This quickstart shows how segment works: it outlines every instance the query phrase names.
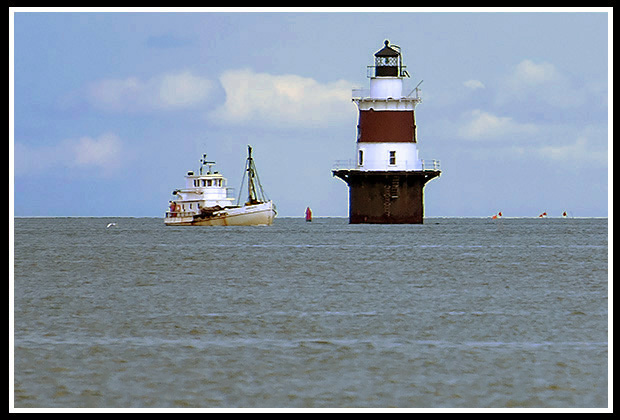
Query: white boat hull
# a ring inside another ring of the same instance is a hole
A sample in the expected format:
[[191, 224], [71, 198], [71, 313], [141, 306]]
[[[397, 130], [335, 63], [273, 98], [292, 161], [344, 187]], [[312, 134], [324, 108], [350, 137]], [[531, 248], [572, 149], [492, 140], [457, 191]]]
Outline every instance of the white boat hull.
[[276, 215], [275, 207], [272, 201], [263, 203], [234, 208], [226, 208], [213, 214], [212, 216], [202, 217], [194, 213], [167, 213], [163, 223], [169, 226], [246, 226], [271, 225]]

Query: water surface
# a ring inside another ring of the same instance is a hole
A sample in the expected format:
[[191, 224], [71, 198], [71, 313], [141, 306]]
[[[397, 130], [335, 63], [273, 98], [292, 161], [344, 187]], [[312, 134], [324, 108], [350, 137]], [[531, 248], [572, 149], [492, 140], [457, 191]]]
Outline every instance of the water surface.
[[270, 227], [168, 227], [155, 218], [16, 218], [14, 226], [14, 407], [608, 407], [608, 219], [426, 219], [424, 225], [349, 225], [346, 219], [278, 219]]

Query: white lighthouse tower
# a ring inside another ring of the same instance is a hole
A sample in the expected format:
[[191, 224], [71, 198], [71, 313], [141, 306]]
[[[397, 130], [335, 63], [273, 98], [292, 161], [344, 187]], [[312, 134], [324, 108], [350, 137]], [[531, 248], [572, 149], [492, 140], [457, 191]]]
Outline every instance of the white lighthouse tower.
[[332, 171], [334, 175], [344, 180], [349, 186], [350, 195], [349, 216], [350, 223], [423, 223], [423, 189], [425, 183], [440, 175], [439, 162], [435, 160], [428, 162], [419, 159], [415, 111], [416, 105], [421, 102], [417, 88], [407, 94], [403, 93], [403, 79], [409, 76], [403, 63], [400, 47], [391, 45], [387, 39], [383, 48], [374, 54], [374, 66], [369, 66], [370, 90], [353, 89], [353, 100], [359, 109], [359, 118], [357, 127], [356, 160], [354, 167], [345, 169], [338, 168]]
[[408, 76], [402, 62], [402, 58], [399, 47], [392, 45], [386, 39], [385, 47], [375, 54], [374, 76], [370, 76], [370, 91], [359, 90], [354, 92], [353, 100], [359, 109], [359, 121], [357, 133], [357, 168], [365, 170], [389, 170], [393, 171], [412, 170], [422, 170], [422, 161], [418, 158], [417, 139], [414, 108], [421, 100], [418, 95], [414, 96], [403, 95], [403, 78]]

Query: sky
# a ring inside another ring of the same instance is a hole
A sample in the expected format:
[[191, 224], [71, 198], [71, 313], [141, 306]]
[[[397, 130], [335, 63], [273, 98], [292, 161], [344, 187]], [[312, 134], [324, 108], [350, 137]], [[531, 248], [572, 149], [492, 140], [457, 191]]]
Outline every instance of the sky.
[[547, 9], [543, 12], [499, 9], [437, 11], [424, 9], [335, 9], [179, 9], [139, 9], [123, 10], [10, 8], [10, 180], [14, 216], [163, 217], [173, 190], [184, 186], [186, 171], [198, 169], [203, 152], [239, 193], [248, 145], [252, 145], [261, 183], [283, 217], [302, 217], [308, 205], [316, 216], [348, 216], [348, 186], [330, 173], [335, 161], [355, 158], [357, 110], [351, 99], [352, 88], [368, 88], [367, 67], [386, 39], [400, 47], [410, 77], [404, 84], [411, 90], [420, 82], [422, 102], [415, 108], [420, 158], [440, 160], [442, 175], [425, 185], [425, 217], [487, 217], [501, 211], [505, 217], [535, 217], [544, 211], [551, 217], [560, 217], [563, 210], [573, 217], [607, 217], [612, 198], [608, 190], [611, 171], [610, 78], [613, 60], [609, 9]]

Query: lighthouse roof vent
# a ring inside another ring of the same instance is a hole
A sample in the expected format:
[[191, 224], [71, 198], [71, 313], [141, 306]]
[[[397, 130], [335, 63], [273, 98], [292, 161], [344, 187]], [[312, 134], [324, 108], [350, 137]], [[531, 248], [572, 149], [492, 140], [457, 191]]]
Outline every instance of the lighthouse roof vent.
[[375, 57], [397, 57], [401, 54], [399, 52], [388, 46], [389, 44], [389, 40], [385, 40], [384, 44], [386, 46], [376, 53], [375, 52]]

